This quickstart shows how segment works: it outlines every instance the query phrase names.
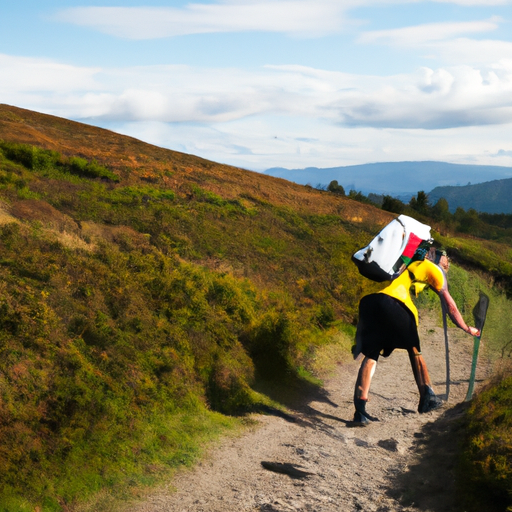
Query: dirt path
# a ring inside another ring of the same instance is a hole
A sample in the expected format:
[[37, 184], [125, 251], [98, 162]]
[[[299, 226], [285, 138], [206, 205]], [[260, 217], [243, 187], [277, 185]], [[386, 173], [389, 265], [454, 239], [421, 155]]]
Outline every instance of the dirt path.
[[[290, 411], [290, 417], [256, 415], [258, 427], [236, 439], [226, 439], [198, 466], [177, 476], [166, 489], [154, 494], [138, 505], [130, 507], [130, 512], [175, 512], [310, 511], [320, 512], [383, 511], [415, 511], [448, 512], [453, 510], [453, 450], [457, 435], [454, 419], [461, 414], [471, 363], [472, 338], [456, 329], [449, 329], [452, 381], [449, 400], [440, 410], [422, 415], [416, 413], [418, 396], [406, 352], [396, 350], [389, 359], [380, 361], [372, 384], [372, 396], [368, 411], [381, 420], [366, 427], [350, 427], [353, 414], [352, 395], [358, 367], [357, 363], [340, 366], [338, 374], [327, 382], [323, 393], [312, 397]], [[443, 331], [428, 319], [422, 319], [422, 348], [437, 392], [442, 398], [445, 391], [445, 359]], [[311, 474], [301, 479], [264, 469], [262, 461], [294, 464], [298, 468]], [[481, 364], [476, 380], [484, 379], [485, 370]]]

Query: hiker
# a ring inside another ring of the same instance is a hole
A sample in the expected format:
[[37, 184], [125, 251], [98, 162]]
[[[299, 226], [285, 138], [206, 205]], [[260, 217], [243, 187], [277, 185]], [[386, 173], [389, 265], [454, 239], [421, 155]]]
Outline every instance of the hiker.
[[403, 273], [379, 292], [367, 295], [362, 298], [359, 305], [359, 319], [356, 336], [355, 359], [361, 353], [365, 356], [360, 367], [354, 391], [354, 403], [355, 407], [354, 422], [365, 426], [371, 421], [377, 420], [365, 412], [371, 381], [380, 355], [387, 357], [397, 348], [408, 350], [413, 373], [420, 395], [418, 412], [425, 413], [441, 406], [442, 402], [434, 393], [425, 362], [421, 352], [418, 331], [418, 312], [411, 299], [410, 292], [411, 285], [423, 289], [427, 284], [437, 293], [453, 323], [470, 335], [480, 336], [479, 330], [466, 324], [448, 290], [446, 275], [449, 268], [449, 261], [445, 251], [431, 247], [429, 251], [423, 244], [417, 250], [412, 262]]

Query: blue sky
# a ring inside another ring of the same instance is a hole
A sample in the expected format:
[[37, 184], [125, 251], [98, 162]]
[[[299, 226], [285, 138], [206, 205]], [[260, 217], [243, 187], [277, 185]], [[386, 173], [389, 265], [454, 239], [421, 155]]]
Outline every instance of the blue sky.
[[101, 126], [168, 148], [257, 171], [276, 166], [292, 168], [337, 166], [386, 161], [421, 160], [512, 166], [512, 0], [251, 0], [143, 1], [125, 0], [91, 1], [25, 0], [18, 2], [0, 0], [0, 102]]

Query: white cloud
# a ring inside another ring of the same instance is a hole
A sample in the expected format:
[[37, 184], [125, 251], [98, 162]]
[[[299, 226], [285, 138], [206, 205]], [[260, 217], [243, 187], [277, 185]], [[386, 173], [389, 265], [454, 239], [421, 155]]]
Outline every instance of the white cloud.
[[[58, 11], [53, 18], [59, 21], [91, 28], [113, 36], [129, 39], [153, 39], [205, 33], [256, 31], [276, 32], [304, 36], [319, 36], [342, 31], [350, 22], [345, 15], [352, 8], [385, 4], [405, 4], [422, 2], [420, 0], [220, 0], [213, 3], [190, 3], [181, 8], [163, 7], [114, 7], [92, 6], [66, 8]], [[492, 30], [497, 27], [494, 20], [483, 22], [468, 22], [456, 24], [433, 24], [387, 31], [376, 31], [363, 34], [362, 40], [368, 42], [383, 39], [400, 44], [403, 40], [421, 38], [425, 40], [456, 35], [460, 33], [470, 33]], [[499, 6], [511, 4], [512, 0], [433, 0], [438, 3], [450, 3], [466, 6]]]
[[468, 22], [459, 22], [426, 24], [396, 29], [363, 32], [356, 41], [362, 44], [385, 44], [396, 47], [404, 51], [422, 52], [424, 58], [448, 65], [458, 65], [462, 64], [487, 67], [493, 63], [512, 59], [512, 42], [504, 40], [482, 39], [474, 39], [467, 37], [461, 37], [465, 34], [481, 34], [498, 29], [503, 20], [497, 16], [488, 20]]
[[[426, 158], [428, 151], [437, 158], [450, 157], [449, 161], [462, 161], [465, 152], [480, 162], [511, 165], [510, 128], [512, 124], [512, 58], [487, 66], [462, 66], [431, 69], [424, 67], [413, 73], [385, 77], [356, 75], [297, 66], [270, 66], [254, 71], [235, 69], [210, 69], [185, 66], [154, 66], [108, 69], [67, 66], [53, 61], [0, 55], [0, 97], [2, 102], [112, 128], [153, 143], [248, 168], [261, 168], [277, 165], [315, 165], [324, 166], [377, 161]], [[478, 130], [482, 133], [492, 133], [495, 138], [478, 140]], [[474, 134], [471, 140], [454, 136], [461, 132]], [[480, 157], [487, 147], [487, 156]]]
[[486, 67], [459, 66], [434, 69], [422, 68], [416, 73], [384, 77], [349, 74], [297, 66], [270, 66], [254, 71], [234, 69], [213, 69], [184, 66], [151, 66], [104, 70], [64, 65], [45, 60], [0, 56], [0, 75], [7, 78], [0, 85], [2, 101], [20, 105], [38, 106], [42, 111], [72, 118], [93, 118], [116, 121], [152, 121], [174, 123], [225, 123], [252, 116], [282, 116], [290, 120], [299, 117], [344, 125], [417, 129], [443, 129], [449, 127], [512, 123], [512, 58]]
[[407, 27], [396, 29], [363, 32], [357, 40], [361, 43], [384, 43], [406, 47], [422, 45], [435, 41], [447, 40], [465, 34], [489, 32], [498, 29], [499, 18], [492, 18], [494, 19], [483, 21], [461, 22], [451, 22], [433, 23]]
[[13, 56], [0, 54], [0, 67], [2, 79], [0, 81], [0, 94], [7, 95], [14, 93], [32, 92], [49, 93], [60, 93], [64, 91], [95, 89], [97, 86], [93, 76], [100, 70], [96, 68], [90, 68], [78, 67], [60, 63], [49, 59]]
[[512, 42], [507, 41], [489, 40], [474, 40], [466, 38], [459, 38], [451, 41], [436, 42], [423, 46], [424, 51], [434, 55], [441, 62], [449, 64], [458, 64], [462, 63], [479, 67], [492, 67], [494, 63], [508, 61], [512, 60]]
[[434, 70], [427, 68], [421, 69], [416, 76], [403, 75], [384, 79], [374, 79], [372, 83], [351, 93], [350, 98], [342, 98], [334, 100], [332, 107], [337, 113], [342, 124], [354, 126], [367, 126], [387, 128], [428, 129], [442, 129], [454, 127], [495, 125], [512, 123], [512, 73], [497, 69], [481, 70], [465, 66]]
[[344, 2], [332, 0], [246, 0], [237, 2], [225, 2], [209, 4], [192, 3], [182, 8], [123, 7], [80, 7], [63, 9], [54, 16], [59, 21], [90, 27], [113, 36], [131, 39], [152, 39], [202, 33], [254, 31], [264, 31], [313, 36], [338, 31], [343, 24]]

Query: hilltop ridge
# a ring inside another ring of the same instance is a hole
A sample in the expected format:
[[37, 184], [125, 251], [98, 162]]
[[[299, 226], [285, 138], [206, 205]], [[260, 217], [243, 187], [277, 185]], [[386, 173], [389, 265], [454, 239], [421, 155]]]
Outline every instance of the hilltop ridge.
[[372, 209], [345, 198], [334, 197], [286, 180], [272, 177], [260, 173], [209, 161], [199, 157], [155, 146], [137, 139], [104, 129], [73, 121], [12, 106], [0, 104], [0, 139], [21, 143], [32, 144], [70, 156], [76, 155], [108, 165], [126, 183], [155, 183], [179, 190], [185, 183], [197, 183], [227, 199], [253, 195], [257, 198], [300, 209], [320, 213], [338, 213], [342, 203], [347, 216], [357, 222], [369, 219], [384, 223], [391, 217], [388, 213]]
[[458, 207], [466, 209], [472, 208], [477, 211], [495, 214], [499, 214], [503, 213], [508, 214], [512, 213], [512, 202], [510, 199], [512, 192], [512, 178], [507, 179], [495, 180], [476, 184], [470, 184], [463, 186], [451, 186], [437, 187], [428, 193], [429, 201], [433, 204], [442, 198], [447, 199], [451, 213], [455, 212]]

